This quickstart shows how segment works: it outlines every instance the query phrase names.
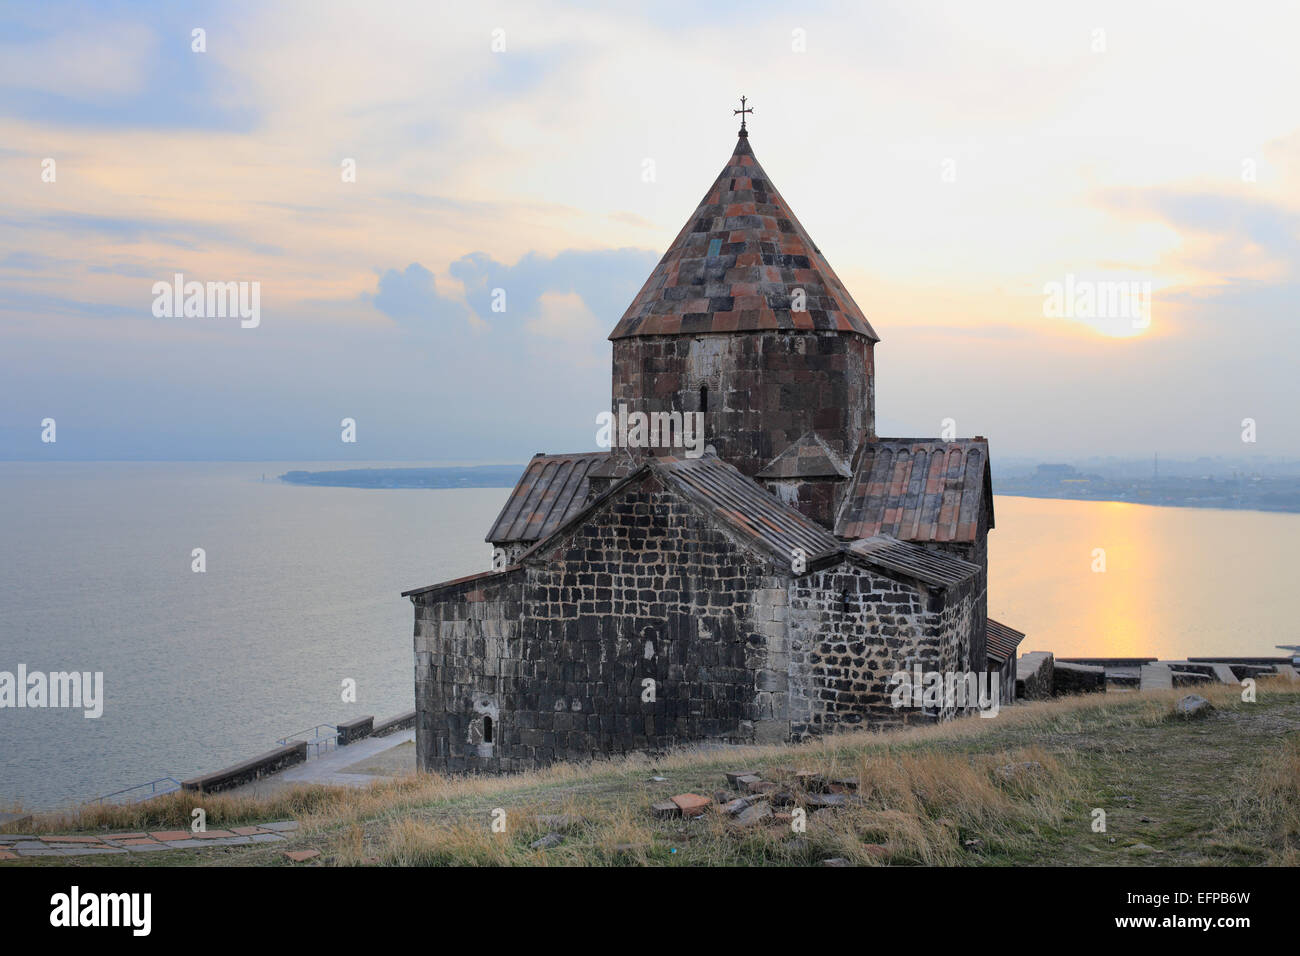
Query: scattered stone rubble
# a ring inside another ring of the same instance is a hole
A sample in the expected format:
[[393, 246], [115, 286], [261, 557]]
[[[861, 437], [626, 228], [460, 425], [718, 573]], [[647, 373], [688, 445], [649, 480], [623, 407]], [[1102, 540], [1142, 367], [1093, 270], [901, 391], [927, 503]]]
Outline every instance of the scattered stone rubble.
[[738, 829], [764, 824], [788, 829], [794, 818], [793, 809], [804, 809], [810, 821], [820, 814], [862, 802], [857, 778], [833, 777], [793, 768], [781, 768], [772, 773], [773, 779], [764, 779], [760, 772], [753, 770], [730, 771], [724, 774], [729, 789], [716, 791], [712, 799], [693, 793], [684, 793], [653, 804], [650, 809], [652, 815], [661, 819], [702, 817], [710, 813], [722, 815]]
[[1207, 699], [1199, 695], [1193, 694], [1180, 698], [1175, 705], [1175, 712], [1181, 717], [1188, 719], [1196, 718], [1205, 716], [1214, 709]]

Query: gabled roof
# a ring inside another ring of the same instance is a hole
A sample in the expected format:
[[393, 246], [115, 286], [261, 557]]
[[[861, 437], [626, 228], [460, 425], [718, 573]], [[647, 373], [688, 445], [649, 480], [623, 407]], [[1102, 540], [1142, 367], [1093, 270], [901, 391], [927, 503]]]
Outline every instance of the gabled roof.
[[930, 439], [879, 439], [867, 441], [861, 449], [852, 484], [838, 515], [834, 531], [838, 537], [855, 539], [882, 534], [913, 542], [974, 542], [977, 536], [982, 509], [988, 509], [988, 529], [993, 527], [992, 487], [987, 444], [983, 439], [945, 441]]
[[751, 541], [763, 544], [788, 565], [795, 547], [802, 548], [808, 563], [839, 551], [841, 546], [835, 537], [818, 524], [786, 504], [731, 465], [712, 455], [696, 458], [659, 458], [654, 460], [654, 467], [687, 496]]
[[756, 474], [756, 478], [776, 479], [793, 478], [831, 477], [847, 478], [852, 476], [852, 471], [839, 455], [814, 431], [808, 431], [797, 441], [790, 445]]
[[[772, 330], [826, 330], [856, 333], [878, 341], [870, 324], [756, 160], [746, 134], [742, 133], [730, 159], [609, 336], [612, 341], [629, 336]], [[804, 311], [791, 310], [796, 288], [804, 291]]]
[[900, 573], [914, 578], [932, 586], [945, 589], [961, 584], [980, 572], [980, 566], [949, 554], [897, 539], [887, 535], [877, 535], [852, 542], [848, 548], [850, 556], [883, 571]]
[[1014, 658], [1019, 644], [1026, 635], [988, 617], [986, 624], [986, 634], [987, 656], [990, 661], [1000, 664]]
[[697, 459], [661, 457], [650, 458], [555, 528], [519, 557], [520, 563], [545, 551], [552, 541], [559, 539], [633, 484], [650, 475], [657, 476], [710, 516], [716, 518], [747, 543], [757, 545], [773, 556], [780, 567], [790, 568], [794, 547], [802, 548], [808, 565], [843, 551], [840, 542], [825, 529], [781, 501], [731, 465], [710, 454]]
[[607, 451], [564, 455], [536, 455], [529, 463], [485, 539], [495, 544], [535, 541], [548, 534], [563, 521], [584, 507], [589, 497], [589, 473], [609, 457]]
[[[587, 503], [578, 506], [576, 495], [570, 498], [564, 518], [552, 518], [561, 510], [558, 502], [547, 512], [548, 518], [525, 522], [526, 526], [544, 525], [550, 529], [504, 571], [482, 573], [402, 593], [406, 596], [454, 591], [510, 577], [636, 483], [653, 476], [680, 494], [707, 516], [717, 519], [745, 543], [754, 545], [771, 555], [777, 568], [793, 573], [794, 548], [803, 549], [807, 572], [851, 559], [894, 577], [902, 576], [943, 590], [962, 583], [980, 571], [979, 566], [946, 553], [880, 534], [847, 545], [730, 465], [710, 453], [698, 459], [658, 457], [648, 459]], [[529, 485], [522, 479], [498, 524], [513, 510], [524, 516], [538, 482], [545, 480], [568, 489], [575, 469], [586, 467], [586, 475], [603, 463], [605, 452], [582, 455], [536, 456], [525, 475], [537, 470]], [[558, 467], [568, 463], [570, 479], [561, 479]], [[523, 505], [511, 509], [517, 497]]]

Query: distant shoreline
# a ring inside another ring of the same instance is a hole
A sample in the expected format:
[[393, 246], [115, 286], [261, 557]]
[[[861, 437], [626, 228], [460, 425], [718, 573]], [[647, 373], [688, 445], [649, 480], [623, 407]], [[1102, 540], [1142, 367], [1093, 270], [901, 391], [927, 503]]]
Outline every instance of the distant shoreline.
[[[301, 486], [385, 489], [514, 488], [526, 465], [455, 466], [412, 468], [365, 468], [316, 471], [296, 470], [280, 475], [279, 481]], [[1201, 497], [1185, 494], [1185, 489], [1156, 489], [1134, 488], [1127, 493], [1117, 490], [1108, 492], [1094, 487], [1094, 495], [1062, 494], [1057, 490], [1025, 487], [1028, 482], [1014, 478], [994, 483], [994, 494], [1000, 497], [1016, 497], [1066, 501], [1127, 503], [1163, 507], [1177, 507], [1267, 513], [1300, 513], [1300, 501], [1287, 495], [1278, 495], [1282, 500], [1269, 501], [1258, 495], [1248, 496], [1220, 495]]]
[[994, 497], [1010, 497], [1090, 503], [1122, 503], [1167, 508], [1193, 508], [1201, 510], [1215, 510], [1277, 514], [1300, 514], [1300, 504], [1289, 502], [1271, 506], [1266, 503], [1255, 503], [1245, 504], [1222, 500], [1190, 499], [1152, 500], [1132, 497], [1108, 496], [1075, 496], [1038, 492], [1017, 488], [1007, 491], [999, 491], [994, 480]]
[[423, 468], [368, 468], [321, 471], [293, 470], [279, 476], [279, 480], [285, 483], [304, 486], [357, 488], [362, 489], [420, 489], [477, 488], [513, 488], [522, 474], [525, 465], [456, 466]]

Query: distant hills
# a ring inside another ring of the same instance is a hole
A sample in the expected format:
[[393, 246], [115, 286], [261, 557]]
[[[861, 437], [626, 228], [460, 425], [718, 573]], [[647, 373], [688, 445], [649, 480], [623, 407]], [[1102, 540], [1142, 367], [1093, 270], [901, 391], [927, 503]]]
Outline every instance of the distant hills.
[[513, 488], [524, 470], [524, 465], [487, 465], [463, 467], [403, 468], [368, 468], [322, 471], [290, 471], [280, 476], [280, 480], [289, 484], [332, 487], [390, 489]]
[[994, 475], [995, 494], [1073, 500], [1122, 501], [1152, 505], [1249, 510], [1300, 513], [1300, 477], [1235, 474], [1229, 477], [1176, 475], [1162, 476], [1112, 476], [1079, 470], [1069, 464], [1040, 464], [1032, 474]]
[[[1031, 470], [1023, 466], [994, 471], [995, 494], [1074, 500], [1117, 501], [1169, 506], [1221, 508], [1281, 512], [1300, 512], [1300, 477], [1235, 474], [1223, 476], [1175, 474], [1156, 478], [1082, 471], [1068, 464], [1039, 464]], [[403, 468], [365, 468], [323, 471], [292, 470], [280, 476], [281, 481], [295, 485], [373, 489], [513, 488], [526, 467], [522, 464], [449, 467]]]

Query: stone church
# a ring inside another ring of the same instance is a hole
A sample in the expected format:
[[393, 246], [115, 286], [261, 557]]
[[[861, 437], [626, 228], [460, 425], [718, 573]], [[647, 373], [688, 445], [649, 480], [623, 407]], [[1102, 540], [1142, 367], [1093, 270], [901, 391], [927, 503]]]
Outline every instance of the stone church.
[[757, 161], [743, 124], [733, 154], [613, 330], [612, 407], [645, 413], [701, 413], [708, 450], [694, 458], [675, 447], [616, 447], [604, 451], [534, 456], [486, 537], [497, 553], [492, 571], [404, 592], [413, 601], [418, 765], [424, 770], [498, 772], [688, 744], [782, 742], [830, 732], [950, 718], [962, 708], [949, 701], [923, 708], [899, 708], [891, 698], [891, 681], [899, 671], [1001, 673], [1003, 702], [1020, 634], [986, 619], [987, 535], [995, 523], [986, 439], [885, 438], [875, 434], [875, 330]]

